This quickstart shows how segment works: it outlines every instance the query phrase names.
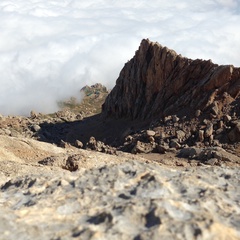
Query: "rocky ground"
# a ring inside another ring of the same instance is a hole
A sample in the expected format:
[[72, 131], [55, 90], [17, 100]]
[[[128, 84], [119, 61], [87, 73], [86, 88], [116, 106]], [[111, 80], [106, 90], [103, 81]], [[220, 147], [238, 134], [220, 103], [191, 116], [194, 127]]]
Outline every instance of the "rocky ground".
[[[206, 167], [173, 169], [166, 168], [153, 163], [135, 160], [129, 160], [114, 164], [109, 164], [96, 168], [71, 172], [64, 170], [60, 171], [48, 170], [40, 174], [30, 174], [19, 177], [13, 177], [1, 185], [0, 213], [0, 224], [1, 239], [126, 239], [212, 239], [240, 239], [240, 209], [239, 168]], [[114, 161], [112, 157], [105, 156], [109, 162]], [[78, 156], [78, 162], [83, 161], [82, 156]]]
[[[2, 134], [0, 138], [0, 166], [1, 170], [0, 217], [0, 231], [2, 240], [19, 239], [158, 239], [214, 239], [240, 239], [240, 180], [239, 157], [233, 151], [237, 145], [233, 146], [231, 151], [218, 146], [209, 145], [181, 147], [169, 147], [170, 141], [165, 140], [166, 149], [162, 152], [146, 151], [146, 146], [137, 147], [140, 141], [153, 147], [158, 140], [158, 132], [154, 130], [140, 130], [137, 134], [126, 128], [126, 121], [116, 121], [119, 132], [115, 130], [116, 136], [121, 133], [124, 144], [119, 147], [128, 149], [131, 144], [130, 153], [123, 152], [97, 139], [106, 134], [112, 126], [113, 122], [105, 119], [105, 129], [102, 122], [99, 126], [99, 118], [91, 117], [82, 120], [66, 121], [49, 116], [31, 116], [29, 117], [2, 117], [2, 123], [8, 123], [6, 128], [2, 127]], [[80, 135], [84, 126], [88, 126], [82, 135], [86, 135], [86, 143], [80, 142]], [[13, 131], [16, 122], [20, 122], [20, 126], [27, 131]], [[46, 142], [37, 140], [40, 136], [39, 131], [45, 134]], [[97, 137], [92, 137], [87, 142], [87, 136], [91, 136], [95, 130]], [[139, 130], [144, 127], [140, 123]], [[75, 134], [79, 137], [77, 143]], [[100, 132], [96, 131], [100, 127]]]
[[[51, 114], [43, 114], [32, 111], [29, 117], [17, 116], [0, 116], [0, 239], [6, 240], [15, 239], [129, 239], [137, 240], [152, 239], [240, 239], [240, 133], [239, 96], [234, 99], [228, 93], [224, 94], [224, 100], [211, 102], [205, 110], [196, 109], [193, 117], [175, 114], [142, 119], [137, 118], [106, 116], [106, 103], [101, 114], [101, 107], [108, 93], [107, 89], [99, 83], [90, 87], [86, 86], [81, 90], [84, 97], [80, 104], [75, 98], [59, 103], [61, 110]], [[110, 97], [107, 101], [111, 109], [119, 110], [124, 113], [124, 105], [117, 109], [116, 105], [121, 103], [121, 98], [112, 103]], [[204, 62], [219, 73], [220, 69], [210, 62]], [[176, 58], [178, 62], [183, 62], [189, 68], [186, 59]], [[233, 81], [238, 73], [236, 68], [232, 77]], [[153, 114], [152, 110], [144, 109], [149, 115]], [[195, 63], [190, 61], [191, 68], [195, 67]], [[216, 76], [208, 77], [216, 81]], [[114, 91], [113, 98], [119, 94]], [[176, 102], [177, 107], [182, 105]]]

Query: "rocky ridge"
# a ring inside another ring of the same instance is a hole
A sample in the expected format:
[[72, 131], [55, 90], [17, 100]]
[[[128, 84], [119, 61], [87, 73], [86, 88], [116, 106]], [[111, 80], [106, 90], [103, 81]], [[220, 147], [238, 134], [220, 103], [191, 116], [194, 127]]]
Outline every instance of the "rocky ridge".
[[143, 39], [135, 55], [130, 61], [126, 63], [117, 80], [116, 85], [107, 97], [105, 102], [102, 107], [104, 116], [120, 119], [125, 118], [147, 122], [146, 123], [145, 129], [135, 130], [126, 136], [120, 149], [134, 153], [149, 153], [153, 152], [160, 153], [191, 147], [203, 148], [207, 147], [209, 148], [220, 147], [231, 151], [239, 156], [240, 124], [239, 114], [240, 112], [240, 68], [236, 68], [232, 65], [220, 66], [209, 61], [201, 60], [192, 60], [181, 56], [174, 51], [153, 42]]
[[176, 114], [181, 117], [193, 118], [198, 110], [200, 114], [208, 113], [212, 113], [213, 117], [220, 117], [224, 114], [228, 114], [233, 110], [237, 115], [239, 112], [239, 105], [236, 110], [233, 105], [231, 109], [226, 108], [239, 99], [240, 87], [240, 68], [236, 68], [232, 65], [220, 66], [211, 62], [211, 60], [192, 60], [181, 56], [174, 51], [162, 46], [158, 43], [143, 39], [139, 48], [135, 55], [130, 61], [126, 63], [121, 72], [115, 86], [107, 98], [103, 106], [103, 113], [108, 116], [113, 116], [118, 118], [125, 117], [144, 119], [156, 117], [160, 118]]

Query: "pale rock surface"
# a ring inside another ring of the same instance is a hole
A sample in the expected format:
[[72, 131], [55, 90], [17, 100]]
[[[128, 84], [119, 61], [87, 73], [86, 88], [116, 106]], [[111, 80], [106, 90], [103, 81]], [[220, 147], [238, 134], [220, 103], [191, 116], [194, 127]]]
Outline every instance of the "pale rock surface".
[[239, 179], [240, 173], [239, 168], [203, 167], [176, 170], [136, 161], [128, 161], [115, 165], [106, 165], [99, 168], [95, 168], [73, 172], [63, 171], [57, 174], [53, 174], [48, 171], [44, 174], [30, 174], [19, 177], [14, 177], [1, 185], [0, 206], [0, 227], [1, 239], [13, 240], [48, 239], [153, 239], [196, 239], [201, 240], [240, 239], [240, 183]]

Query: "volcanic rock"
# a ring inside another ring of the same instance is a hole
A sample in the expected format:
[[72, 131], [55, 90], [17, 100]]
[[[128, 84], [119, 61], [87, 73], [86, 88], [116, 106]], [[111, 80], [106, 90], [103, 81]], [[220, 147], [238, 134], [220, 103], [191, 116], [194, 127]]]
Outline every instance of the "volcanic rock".
[[144, 39], [135, 55], [130, 61], [126, 63], [117, 80], [116, 85], [108, 96], [102, 107], [104, 116], [112, 116], [117, 118], [128, 117], [134, 119], [147, 119], [155, 117], [159, 118], [170, 115], [185, 116], [190, 117], [194, 117], [196, 113], [209, 112], [215, 117], [221, 114], [224, 104], [224, 99], [228, 99], [228, 103], [232, 102], [239, 96], [240, 90], [240, 68], [236, 68], [231, 65], [219, 65], [212, 63], [210, 59], [209, 61], [199, 59], [193, 60], [178, 55], [176, 52], [151, 41]]
[[30, 174], [19, 177], [14, 177], [1, 183], [0, 188], [0, 229], [1, 239], [13, 240], [18, 239], [24, 240], [37, 239], [82, 239], [86, 240], [107, 239], [140, 239], [144, 240], [153, 239], [184, 239], [188, 240], [197, 239], [201, 240], [234, 239], [239, 239], [240, 235], [239, 224], [239, 213], [240, 209], [239, 198], [240, 187], [239, 182], [240, 173], [239, 168], [203, 167], [176, 170], [136, 161], [126, 161], [119, 164], [105, 166], [73, 172], [62, 170], [62, 173], [54, 174], [50, 172]]

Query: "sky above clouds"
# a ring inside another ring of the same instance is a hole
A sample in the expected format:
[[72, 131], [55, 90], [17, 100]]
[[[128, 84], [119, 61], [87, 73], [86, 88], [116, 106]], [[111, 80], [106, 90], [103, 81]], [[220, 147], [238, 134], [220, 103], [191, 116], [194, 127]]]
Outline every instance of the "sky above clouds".
[[190, 58], [210, 59], [214, 62], [220, 64], [232, 64], [240, 68], [240, 0], [199, 0], [194, 2], [190, 0], [156, 0], [152, 1], [146, 0], [47, 0], [0, 0], [0, 113], [5, 115], [14, 114], [29, 115], [31, 110], [46, 113], [57, 111], [57, 101], [73, 96], [79, 96], [79, 90], [86, 85], [91, 85], [98, 82], [105, 84], [108, 88], [112, 88], [125, 62], [132, 58], [140, 43], [143, 38], [148, 38], [174, 50], [178, 53]]

